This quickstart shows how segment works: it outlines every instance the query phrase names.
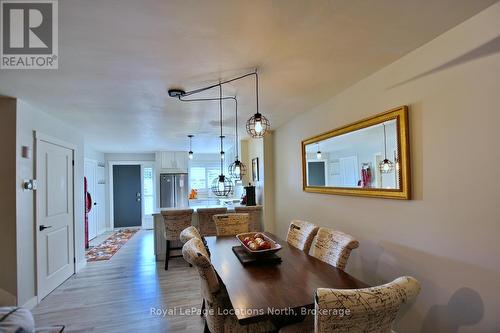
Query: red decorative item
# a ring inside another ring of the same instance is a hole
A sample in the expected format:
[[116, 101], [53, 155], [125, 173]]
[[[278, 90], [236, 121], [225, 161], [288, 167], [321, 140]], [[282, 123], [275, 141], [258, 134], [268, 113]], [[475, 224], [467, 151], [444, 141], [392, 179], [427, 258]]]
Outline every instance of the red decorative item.
[[85, 248], [87, 249], [89, 248], [89, 244], [88, 223], [88, 213], [91, 211], [92, 207], [92, 199], [90, 193], [88, 192], [87, 179], [88, 178], [84, 177], [84, 187], [85, 207]]

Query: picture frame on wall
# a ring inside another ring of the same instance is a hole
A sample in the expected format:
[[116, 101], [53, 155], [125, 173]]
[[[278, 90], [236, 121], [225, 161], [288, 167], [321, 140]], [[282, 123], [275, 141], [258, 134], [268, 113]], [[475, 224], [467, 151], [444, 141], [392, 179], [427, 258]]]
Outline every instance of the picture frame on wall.
[[259, 181], [259, 161], [258, 157], [252, 159], [252, 179], [254, 182]]

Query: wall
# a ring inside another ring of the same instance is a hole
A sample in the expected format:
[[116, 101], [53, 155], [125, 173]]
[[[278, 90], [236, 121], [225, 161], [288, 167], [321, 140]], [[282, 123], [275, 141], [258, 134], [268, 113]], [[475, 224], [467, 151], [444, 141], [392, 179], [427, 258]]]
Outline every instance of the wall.
[[[17, 99], [17, 142], [16, 146], [17, 152], [18, 169], [16, 181], [17, 201], [17, 233], [18, 293], [18, 304], [22, 305], [28, 302], [32, 302], [36, 291], [35, 268], [35, 224], [34, 217], [35, 197], [33, 191], [25, 191], [21, 189], [22, 179], [32, 179], [34, 175], [35, 152], [34, 147], [34, 130], [72, 144], [76, 146], [75, 156], [74, 177], [75, 200], [74, 204], [75, 224], [75, 255], [78, 267], [85, 265], [84, 242], [84, 212], [83, 179], [84, 154], [83, 135], [78, 130], [35, 108], [23, 101]], [[22, 145], [30, 147], [32, 154], [30, 159], [20, 158]]]
[[0, 237], [0, 265], [1, 269], [0, 278], [0, 306], [16, 304], [17, 287], [16, 236], [16, 210], [11, 208], [16, 207], [16, 148], [15, 144], [16, 140], [16, 100], [12, 98], [0, 97], [0, 109], [2, 120], [0, 123], [0, 139], [2, 143], [0, 146], [0, 156], [2, 156], [2, 163], [0, 163], [0, 187], [2, 190], [2, 200], [0, 200], [0, 211], [2, 211], [2, 217]]
[[[496, 166], [500, 165], [499, 143], [500, 67], [500, 3], [493, 6], [327, 101], [275, 130], [275, 212], [278, 235], [285, 236], [290, 219], [299, 218], [349, 233], [359, 239], [361, 245], [350, 257], [347, 272], [371, 284], [383, 283], [402, 275], [412, 275], [422, 283], [422, 291], [414, 303], [405, 306], [395, 327], [398, 332], [498, 332], [500, 325], [500, 292], [497, 285], [500, 280], [500, 236], [498, 230], [500, 207], [498, 199], [499, 178], [495, 176]], [[410, 105], [410, 112], [413, 200], [407, 201], [315, 194], [302, 192], [300, 140], [404, 104]]]

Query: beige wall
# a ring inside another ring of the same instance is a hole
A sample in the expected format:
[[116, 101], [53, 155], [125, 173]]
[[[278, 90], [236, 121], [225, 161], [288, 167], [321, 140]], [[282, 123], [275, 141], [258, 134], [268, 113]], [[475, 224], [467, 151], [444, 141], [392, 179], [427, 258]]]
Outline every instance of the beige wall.
[[0, 123], [0, 139], [2, 143], [0, 146], [0, 156], [2, 156], [2, 163], [0, 163], [0, 185], [2, 196], [0, 202], [0, 210], [2, 214], [0, 225], [1, 229], [0, 236], [0, 306], [15, 304], [17, 292], [16, 247], [16, 213], [14, 207], [16, 207], [16, 148], [15, 144], [16, 140], [16, 100], [11, 98], [0, 97], [0, 112], [2, 121]]
[[[276, 130], [274, 148], [277, 232], [283, 237], [292, 218], [300, 218], [350, 233], [360, 240], [361, 246], [352, 253], [347, 271], [370, 284], [387, 282], [401, 275], [412, 275], [422, 282], [422, 291], [415, 303], [405, 307], [396, 328], [399, 332], [498, 332], [500, 325], [500, 293], [498, 286], [500, 279], [500, 208], [498, 190], [500, 182], [495, 170], [500, 163], [499, 142], [500, 106], [500, 3], [488, 9], [334, 97], [326, 103], [296, 118]], [[414, 199], [409, 201], [313, 194], [302, 192], [300, 142], [305, 138], [404, 104], [410, 106], [411, 141]]]

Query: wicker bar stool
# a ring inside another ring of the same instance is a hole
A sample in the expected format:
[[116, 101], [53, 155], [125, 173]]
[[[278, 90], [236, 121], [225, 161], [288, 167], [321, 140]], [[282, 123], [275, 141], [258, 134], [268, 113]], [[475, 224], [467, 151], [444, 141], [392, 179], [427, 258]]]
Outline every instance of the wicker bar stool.
[[202, 237], [203, 236], [214, 236], [217, 234], [216, 230], [216, 226], [213, 217], [214, 215], [227, 213], [227, 207], [218, 207], [216, 208], [198, 208], [197, 211], [199, 224], [198, 229]]
[[168, 262], [170, 258], [175, 257], [181, 257], [181, 255], [174, 256], [170, 256], [170, 250], [180, 249], [183, 247], [171, 248], [171, 241], [180, 241], [180, 235], [181, 231], [190, 226], [192, 222], [193, 209], [168, 209], [161, 212], [163, 216], [164, 220], [165, 230], [164, 236], [166, 241], [166, 251], [165, 266], [165, 270], [168, 270]]

